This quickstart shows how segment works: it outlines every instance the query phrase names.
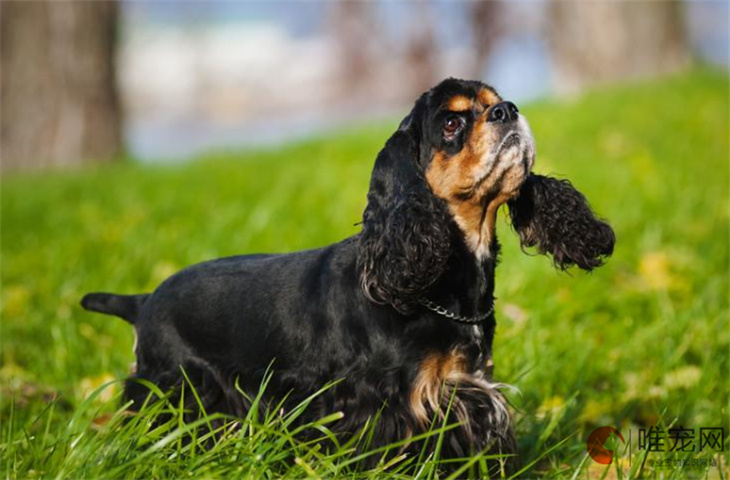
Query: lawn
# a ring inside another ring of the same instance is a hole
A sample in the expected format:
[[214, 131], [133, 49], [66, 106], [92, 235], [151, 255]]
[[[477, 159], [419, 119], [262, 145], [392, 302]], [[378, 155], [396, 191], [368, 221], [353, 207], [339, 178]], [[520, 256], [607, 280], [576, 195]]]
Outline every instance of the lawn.
[[[525, 476], [551, 478], [685, 478], [727, 478], [730, 380], [729, 276], [730, 246], [729, 84], [727, 75], [706, 69], [672, 78], [609, 88], [568, 100], [547, 100], [520, 107], [532, 125], [539, 149], [535, 172], [570, 178], [617, 231], [616, 251], [606, 266], [590, 274], [556, 272], [548, 258], [523, 253], [503, 214], [498, 226], [503, 253], [497, 279], [496, 378], [518, 388], [511, 394]], [[434, 478], [433, 459], [409, 459], [361, 474], [348, 469], [349, 448], [327, 453], [295, 441], [281, 419], [251, 418], [205, 451], [180, 439], [187, 426], [175, 422], [153, 429], [148, 421], [160, 404], [126, 423], [120, 409], [119, 386], [132, 361], [132, 330], [120, 320], [81, 311], [77, 301], [92, 289], [134, 293], [152, 290], [163, 279], [184, 266], [212, 258], [242, 253], [290, 251], [325, 245], [357, 232], [374, 157], [399, 119], [271, 149], [213, 154], [183, 165], [154, 166], [129, 163], [54, 174], [12, 176], [2, 180], [1, 202], [1, 453], [3, 478], [139, 478], [202, 477], [211, 478], [380, 477], [387, 473], [403, 477]], [[699, 442], [700, 428], [725, 427], [724, 452], [697, 444], [694, 453], [650, 452], [637, 448], [641, 429], [691, 428]], [[586, 456], [586, 439], [593, 428], [612, 425], [632, 440], [631, 449], [620, 443], [616, 462], [606, 468]], [[706, 459], [710, 466], [689, 468], [666, 460]]]

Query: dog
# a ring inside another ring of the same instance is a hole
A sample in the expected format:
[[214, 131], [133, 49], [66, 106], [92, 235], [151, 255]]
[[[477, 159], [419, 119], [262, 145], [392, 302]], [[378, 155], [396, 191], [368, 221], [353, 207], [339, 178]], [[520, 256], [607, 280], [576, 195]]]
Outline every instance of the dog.
[[567, 181], [534, 174], [535, 143], [528, 123], [513, 103], [503, 100], [493, 88], [481, 82], [447, 79], [422, 95], [376, 157], [360, 232], [338, 243], [317, 249], [285, 254], [259, 254], [218, 259], [189, 267], [167, 279], [152, 293], [133, 295], [90, 293], [81, 300], [84, 309], [118, 316], [132, 324], [136, 333], [137, 370], [125, 383], [125, 397], [138, 409], [151, 393], [140, 378], [167, 390], [181, 387], [184, 371], [197, 390], [207, 411], [243, 416], [251, 405], [237, 388], [254, 397], [268, 371], [272, 373], [264, 394], [266, 399], [284, 399], [284, 409], [297, 404], [335, 379], [340, 381], [314, 398], [301, 419], [310, 422], [337, 411], [344, 415], [332, 428], [338, 435], [353, 435], [377, 416], [373, 448], [423, 434], [449, 411], [460, 426], [445, 433], [441, 458], [462, 458], [482, 452], [516, 455], [516, 444], [507, 403], [492, 375], [492, 344], [495, 331], [494, 278], [500, 248], [496, 234], [497, 211], [504, 204], [523, 247], [536, 247], [540, 253], [549, 255], [560, 270], [574, 265], [587, 271], [600, 266], [613, 251], [615, 237], [610, 225], [595, 216], [583, 195]]

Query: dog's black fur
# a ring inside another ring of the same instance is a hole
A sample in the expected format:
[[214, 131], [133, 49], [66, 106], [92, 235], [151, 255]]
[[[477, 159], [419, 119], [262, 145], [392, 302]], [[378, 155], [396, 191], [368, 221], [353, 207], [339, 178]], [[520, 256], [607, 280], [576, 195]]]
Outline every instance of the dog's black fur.
[[[134, 379], [145, 379], [166, 390], [181, 385], [183, 367], [200, 392], [207, 410], [243, 415], [250, 404], [234, 389], [234, 382], [254, 397], [269, 366], [274, 371], [265, 395], [269, 399], [287, 398], [285, 405], [294, 405], [334, 379], [342, 381], [316, 398], [301, 420], [313, 420], [334, 412], [345, 413], [332, 429], [344, 435], [355, 433], [379, 413], [374, 445], [385, 445], [424, 432], [428, 427], [414, 412], [414, 385], [437, 368], [424, 364], [430, 358], [448, 363], [450, 352], [458, 351], [462, 362], [456, 372], [433, 377], [446, 383], [433, 403], [423, 399], [425, 413], [434, 417], [451, 402], [458, 419], [468, 423], [449, 432], [441, 455], [448, 457], [464, 456], [491, 448], [493, 452], [516, 453], [504, 400], [488, 376], [485, 363], [490, 359], [496, 318], [493, 313], [475, 326], [450, 320], [420, 305], [421, 298], [429, 299], [462, 316], [485, 315], [492, 304], [498, 242], [491, 239], [491, 256], [476, 258], [444, 200], [434, 195], [424, 177], [435, 150], [460, 150], [459, 139], [446, 141], [441, 136], [442, 107], [453, 94], [474, 95], [484, 84], [451, 79], [424, 94], [378, 155], [373, 171], [361, 233], [325, 248], [280, 255], [250, 255], [219, 259], [192, 266], [172, 276], [150, 294], [126, 296], [101, 293], [88, 294], [81, 302], [85, 309], [119, 316], [133, 324], [137, 334], [137, 371], [126, 383], [126, 396], [138, 408], [150, 391]], [[601, 264], [602, 257], [612, 254], [614, 239], [610, 226], [594, 217], [583, 196], [567, 182], [530, 174], [518, 197], [508, 203], [513, 223], [524, 245], [552, 255], [559, 268], [575, 264], [587, 271]]]

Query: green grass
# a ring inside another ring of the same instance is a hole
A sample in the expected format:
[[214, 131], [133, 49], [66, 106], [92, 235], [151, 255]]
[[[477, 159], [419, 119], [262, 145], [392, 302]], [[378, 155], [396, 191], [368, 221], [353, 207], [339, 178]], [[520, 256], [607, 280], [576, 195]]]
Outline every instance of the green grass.
[[[212, 155], [181, 166], [120, 165], [45, 175], [18, 175], [2, 180], [1, 243], [2, 387], [0, 447], [3, 478], [333, 477], [374, 478], [387, 474], [421, 478], [436, 476], [433, 462], [412, 459], [362, 474], [349, 470], [349, 446], [330, 453], [297, 442], [280, 418], [251, 418], [207, 450], [182, 440], [187, 426], [175, 422], [152, 430], [147, 421], [159, 405], [125, 423], [119, 405], [119, 382], [133, 360], [131, 328], [119, 320], [83, 312], [77, 305], [82, 293], [100, 289], [119, 292], [149, 291], [177, 269], [207, 259], [241, 253], [290, 251], [327, 244], [357, 232], [373, 160], [398, 121], [340, 132], [335, 135], [268, 150]], [[520, 393], [512, 393], [525, 476], [552, 478], [638, 478], [728, 477], [728, 449], [718, 455], [708, 449], [690, 455], [651, 453], [647, 459], [712, 458], [722, 466], [703, 468], [651, 466], [637, 449], [638, 429], [650, 426], [723, 427], [729, 435], [730, 330], [728, 323], [730, 246], [729, 83], [724, 74], [702, 70], [674, 78], [596, 91], [572, 101], [545, 101], [521, 107], [533, 127], [538, 147], [537, 172], [570, 178], [617, 231], [617, 249], [607, 265], [591, 274], [555, 272], [547, 258], [523, 255], [504, 217], [498, 224], [504, 249], [497, 275], [498, 331], [494, 349], [497, 379], [516, 385]], [[607, 468], [586, 459], [585, 441], [594, 427], [611, 425], [632, 436], [631, 452], [620, 446], [621, 460]]]

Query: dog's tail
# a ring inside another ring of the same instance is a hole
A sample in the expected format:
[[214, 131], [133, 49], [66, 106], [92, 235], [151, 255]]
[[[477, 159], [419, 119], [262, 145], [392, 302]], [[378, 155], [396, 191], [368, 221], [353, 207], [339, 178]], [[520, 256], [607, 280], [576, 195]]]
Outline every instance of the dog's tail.
[[89, 293], [82, 298], [81, 305], [84, 309], [100, 313], [117, 316], [132, 324], [136, 323], [140, 309], [151, 294], [122, 295], [107, 293]]

